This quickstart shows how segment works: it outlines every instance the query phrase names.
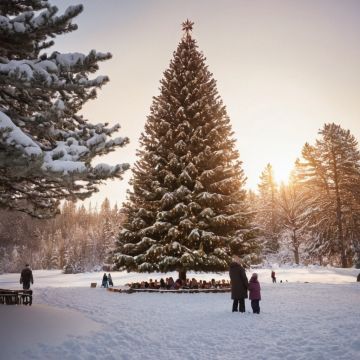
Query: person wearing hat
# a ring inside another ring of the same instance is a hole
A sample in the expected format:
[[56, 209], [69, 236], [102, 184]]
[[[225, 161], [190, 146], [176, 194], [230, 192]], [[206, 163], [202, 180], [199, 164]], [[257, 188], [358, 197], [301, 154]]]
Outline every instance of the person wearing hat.
[[253, 273], [250, 279], [248, 288], [249, 290], [249, 298], [251, 301], [251, 306], [253, 310], [253, 313], [260, 314], [260, 309], [259, 302], [261, 299], [261, 290], [259, 282], [257, 273]]
[[30, 289], [30, 281], [32, 285], [34, 283], [32, 271], [29, 264], [26, 264], [24, 269], [22, 270], [20, 280], [20, 284], [24, 285], [23, 286], [23, 289], [26, 290]]
[[233, 260], [230, 266], [229, 273], [231, 281], [231, 299], [233, 300], [233, 304], [232, 311], [234, 312], [238, 312], [245, 313], [245, 300], [248, 296], [247, 291], [248, 293], [248, 280], [243, 267], [240, 262], [240, 258], [237, 256], [233, 256]]

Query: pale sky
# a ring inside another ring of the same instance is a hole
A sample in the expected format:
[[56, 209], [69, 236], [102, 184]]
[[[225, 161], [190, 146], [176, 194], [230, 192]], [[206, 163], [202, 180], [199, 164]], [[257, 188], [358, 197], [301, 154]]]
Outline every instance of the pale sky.
[[[103, 63], [97, 75], [104, 74], [110, 76], [110, 83], [98, 92], [98, 98], [88, 103], [82, 111], [91, 122], [119, 122], [122, 127], [119, 135], [128, 136], [131, 142], [128, 146], [102, 158], [101, 162], [115, 163], [134, 162], [140, 134], [143, 130], [153, 97], [159, 94], [159, 83], [182, 36], [181, 23], [188, 18], [195, 22], [193, 35], [207, 59], [206, 63], [217, 81], [218, 91], [223, 100], [229, 114], [246, 176], [248, 188], [256, 189], [260, 174], [268, 162], [272, 163], [278, 181], [285, 180], [306, 141], [313, 143], [319, 130], [325, 122], [335, 122], [350, 131], [360, 141], [360, 1], [354, 0], [221, 0], [79, 0], [54, 0], [50, 1], [62, 10], [71, 5], [82, 3], [86, 9], [75, 21], [79, 27], [78, 31], [56, 38], [53, 50], [64, 52], [110, 51], [114, 58]], [[107, 196], [112, 203], [124, 201], [131, 170], [122, 181], [113, 181], [100, 188], [100, 192], [89, 200], [93, 203], [100, 203]]]

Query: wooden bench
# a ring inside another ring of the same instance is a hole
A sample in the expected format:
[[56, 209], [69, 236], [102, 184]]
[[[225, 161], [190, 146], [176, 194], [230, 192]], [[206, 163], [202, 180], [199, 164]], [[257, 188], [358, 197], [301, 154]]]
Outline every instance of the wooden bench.
[[0, 289], [0, 304], [11, 305], [32, 305], [32, 297], [33, 291], [31, 290], [16, 290], [4, 289]]

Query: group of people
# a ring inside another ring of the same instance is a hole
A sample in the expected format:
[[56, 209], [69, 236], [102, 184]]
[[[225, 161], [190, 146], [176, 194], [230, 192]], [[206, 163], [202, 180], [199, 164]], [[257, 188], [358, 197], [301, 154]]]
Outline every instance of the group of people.
[[195, 278], [189, 279], [184, 280], [178, 279], [174, 281], [173, 277], [163, 279], [162, 277], [159, 281], [156, 279], [149, 279], [149, 281], [136, 282], [127, 284], [130, 288], [137, 289], [156, 289], [169, 290], [192, 289], [218, 289], [231, 287], [229, 281], [223, 280], [219, 280], [211, 279], [210, 281], [200, 280], [196, 280]]
[[108, 288], [109, 286], [113, 287], [113, 281], [110, 273], [106, 274], [107, 273], [104, 273], [102, 281], [102, 283], [101, 287]]
[[[171, 277], [164, 279], [157, 280], [149, 279], [149, 281], [136, 282], [127, 284], [130, 288], [137, 289], [161, 289], [168, 290], [191, 289], [219, 289], [231, 287], [231, 297], [233, 301], [232, 311], [245, 313], [245, 299], [250, 298], [253, 313], [260, 314], [261, 289], [257, 273], [253, 273], [249, 281], [247, 277], [244, 268], [241, 264], [240, 257], [234, 256], [233, 261], [230, 265], [229, 273], [231, 282], [227, 280], [219, 280], [211, 279], [210, 281], [200, 280], [199, 281], [194, 278], [185, 280], [177, 279], [176, 281]], [[21, 272], [20, 281], [24, 290], [30, 289], [30, 283], [33, 284], [34, 282], [32, 271], [28, 263]], [[107, 288], [113, 285], [113, 281], [110, 273], [104, 273], [101, 286]], [[272, 270], [271, 275], [272, 282], [276, 283], [275, 271]], [[360, 272], [357, 277], [357, 281], [360, 282]]]
[[251, 305], [254, 314], [260, 314], [261, 287], [259, 282], [257, 273], [253, 273], [249, 281], [246, 275], [245, 270], [241, 264], [239, 256], [233, 256], [233, 261], [230, 265], [229, 273], [231, 281], [231, 297], [233, 301], [232, 311], [244, 313], [245, 311], [245, 301], [248, 297], [248, 292]]

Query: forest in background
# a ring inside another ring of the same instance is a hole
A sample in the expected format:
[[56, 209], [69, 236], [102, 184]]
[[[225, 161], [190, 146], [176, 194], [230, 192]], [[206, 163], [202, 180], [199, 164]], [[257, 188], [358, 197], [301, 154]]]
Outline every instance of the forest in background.
[[[27, 261], [35, 269], [62, 269], [66, 272], [78, 272], [99, 269], [105, 264], [114, 263], [118, 269], [133, 271], [163, 271], [180, 270], [184, 276], [187, 270], [220, 271], [227, 268], [233, 254], [240, 255], [246, 265], [256, 262], [318, 263], [346, 267], [360, 264], [360, 154], [357, 140], [349, 131], [336, 124], [324, 124], [315, 143], [304, 145], [288, 184], [276, 184], [270, 163], [260, 176], [258, 193], [245, 190], [246, 177], [226, 109], [216, 89], [216, 83], [192, 34], [194, 23], [188, 20], [183, 23], [183, 36], [161, 82], [160, 95], [155, 97], [141, 139], [128, 198], [123, 209], [111, 208], [107, 199], [98, 209], [76, 207], [74, 200], [89, 198], [103, 180], [120, 178], [129, 167], [128, 163], [112, 166], [105, 164], [91, 165], [94, 158], [108, 153], [129, 143], [127, 137], [112, 137], [119, 131], [119, 125], [108, 127], [108, 123], [90, 124], [79, 112], [86, 101], [96, 98], [96, 91], [109, 81], [107, 76], [90, 77], [99, 69], [98, 63], [111, 58], [111, 54], [91, 51], [86, 55], [77, 53], [44, 52], [54, 45], [53, 37], [78, 29], [71, 21], [84, 10], [81, 5], [69, 7], [63, 15], [58, 16], [58, 9], [46, 1], [29, 0], [17, 2], [1, 2], [0, 47], [0, 249], [0, 271], [19, 271]], [[56, 215], [62, 200], [61, 213]]]
[[[306, 143], [303, 148], [302, 157], [297, 160], [288, 184], [276, 184], [271, 164], [267, 165], [259, 178], [258, 191], [247, 191], [245, 201], [249, 213], [257, 247], [256, 262], [267, 264], [274, 263], [331, 265], [345, 267], [355, 266], [360, 268], [360, 157], [357, 141], [350, 132], [334, 124], [327, 124], [319, 133], [319, 137], [314, 145]], [[0, 209], [0, 272], [18, 272], [28, 261], [34, 269], [61, 269], [70, 273], [102, 269], [104, 264], [111, 265], [121, 238], [121, 230], [128, 219], [124, 208], [112, 207], [106, 198], [99, 208], [78, 206], [73, 202], [67, 201], [63, 203], [59, 215], [51, 219], [38, 219], [21, 212]]]
[[319, 135], [313, 146], [306, 142], [303, 147], [301, 155], [296, 161], [288, 184], [276, 184], [271, 164], [267, 165], [261, 175], [257, 194], [250, 192], [250, 204], [255, 214], [255, 223], [258, 228], [263, 255], [275, 255], [279, 262], [285, 262], [292, 261], [297, 264], [301, 262], [348, 267], [355, 266], [360, 267], [360, 154], [357, 139], [348, 131], [335, 124], [326, 124], [319, 131]]
[[61, 208], [61, 213], [52, 219], [40, 220], [23, 213], [0, 209], [0, 272], [19, 272], [27, 261], [33, 269], [62, 269], [67, 272], [72, 273], [96, 270], [101, 270], [103, 265], [109, 262], [109, 254], [112, 250], [116, 235], [119, 231], [123, 217], [117, 206], [111, 207], [109, 200], [105, 199], [99, 209], [90, 205], [87, 209], [82, 205], [78, 208], [74, 202], [64, 202]]

